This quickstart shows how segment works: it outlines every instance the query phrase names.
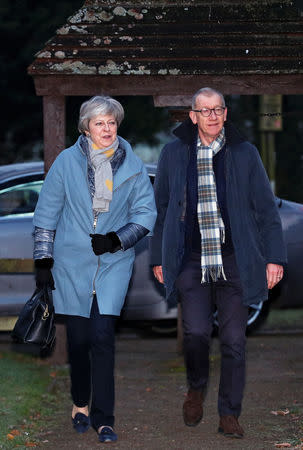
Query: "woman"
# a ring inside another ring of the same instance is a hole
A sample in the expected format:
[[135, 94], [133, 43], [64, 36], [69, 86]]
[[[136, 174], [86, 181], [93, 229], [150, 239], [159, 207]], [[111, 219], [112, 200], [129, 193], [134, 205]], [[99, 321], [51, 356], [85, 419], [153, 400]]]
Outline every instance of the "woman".
[[128, 142], [117, 136], [117, 129], [124, 117], [123, 106], [111, 97], [95, 96], [81, 105], [78, 129], [81, 134], [76, 143], [59, 154], [49, 171], [42, 188], [34, 215], [35, 236], [34, 255], [36, 274], [36, 283], [39, 288], [48, 282], [55, 289], [53, 295], [56, 314], [66, 315], [67, 336], [71, 381], [71, 393], [73, 401], [72, 416], [73, 426], [77, 432], [83, 433], [92, 425], [97, 432], [101, 442], [117, 441], [117, 436], [113, 429], [114, 423], [114, 335], [115, 321], [122, 308], [130, 279], [135, 255], [133, 245], [152, 229], [156, 218], [153, 190], [143, 163], [133, 152]]

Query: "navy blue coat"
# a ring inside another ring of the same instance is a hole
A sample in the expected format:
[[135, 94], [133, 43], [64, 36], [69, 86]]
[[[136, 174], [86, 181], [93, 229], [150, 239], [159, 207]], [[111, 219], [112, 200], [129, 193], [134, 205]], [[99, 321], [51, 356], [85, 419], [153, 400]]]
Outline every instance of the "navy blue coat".
[[[234, 249], [243, 289], [243, 304], [248, 305], [260, 302], [268, 299], [268, 292], [266, 274], [266, 267], [267, 263], [285, 264], [287, 260], [280, 219], [275, 199], [265, 170], [257, 149], [240, 135], [232, 125], [226, 121], [225, 125], [226, 145], [225, 161], [226, 193], [226, 200]], [[187, 168], [189, 162], [190, 148], [197, 139], [197, 127], [188, 119], [174, 131], [177, 139], [165, 146], [160, 155], [154, 186], [158, 215], [150, 245], [151, 265], [162, 265], [167, 300], [170, 307], [175, 305], [177, 301], [175, 286], [175, 281], [180, 271], [184, 253], [185, 221], [185, 199]]]

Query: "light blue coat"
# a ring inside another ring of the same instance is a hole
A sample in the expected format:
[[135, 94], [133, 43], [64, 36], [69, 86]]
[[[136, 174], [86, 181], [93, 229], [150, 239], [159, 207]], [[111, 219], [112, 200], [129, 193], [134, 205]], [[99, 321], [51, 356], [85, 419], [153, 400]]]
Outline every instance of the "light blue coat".
[[89, 317], [94, 293], [96, 293], [100, 314], [119, 315], [124, 302], [132, 272], [135, 255], [133, 247], [126, 250], [96, 256], [92, 251], [90, 233], [106, 234], [111, 231], [116, 231], [128, 223], [136, 223], [151, 231], [157, 216], [152, 186], [143, 163], [133, 152], [128, 142], [119, 137], [120, 144], [126, 151], [125, 159], [114, 175], [113, 184], [113, 198], [110, 204], [109, 212], [99, 214], [95, 229], [91, 195], [89, 190], [87, 172], [87, 159], [80, 146], [80, 139], [71, 147], [61, 152], [52, 165], [43, 184], [34, 215], [34, 226], [49, 230], [56, 230], [53, 253], [54, 265], [52, 270], [56, 288], [53, 292], [54, 304], [56, 313]]

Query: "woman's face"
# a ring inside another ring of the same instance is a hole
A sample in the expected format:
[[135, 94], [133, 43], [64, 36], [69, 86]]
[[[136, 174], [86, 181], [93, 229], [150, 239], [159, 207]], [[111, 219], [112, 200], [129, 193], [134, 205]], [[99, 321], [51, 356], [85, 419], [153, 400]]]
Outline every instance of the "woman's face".
[[97, 115], [90, 120], [88, 126], [88, 132], [86, 132], [86, 135], [89, 136], [98, 149], [105, 148], [111, 146], [115, 140], [117, 136], [117, 123], [115, 117], [112, 115]]

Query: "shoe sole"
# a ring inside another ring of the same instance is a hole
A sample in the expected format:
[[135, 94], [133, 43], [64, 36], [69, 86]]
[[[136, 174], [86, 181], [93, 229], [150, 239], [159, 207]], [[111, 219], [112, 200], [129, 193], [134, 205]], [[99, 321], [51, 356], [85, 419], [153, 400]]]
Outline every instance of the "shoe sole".
[[79, 434], [83, 434], [85, 433], [90, 429], [88, 428], [90, 427], [83, 429], [80, 430], [75, 427], [74, 426], [74, 430]]
[[218, 430], [218, 432], [222, 434], [226, 437], [240, 439], [242, 439], [244, 436], [237, 433], [225, 433], [223, 429], [219, 427]]

